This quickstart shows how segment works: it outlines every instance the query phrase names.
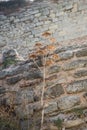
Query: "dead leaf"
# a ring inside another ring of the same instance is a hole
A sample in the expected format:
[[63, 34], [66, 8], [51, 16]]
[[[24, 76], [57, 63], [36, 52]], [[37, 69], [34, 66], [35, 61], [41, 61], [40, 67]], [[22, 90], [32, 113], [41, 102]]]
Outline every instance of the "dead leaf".
[[50, 66], [50, 65], [54, 64], [54, 61], [50, 59], [49, 58], [46, 62], [46, 66]]
[[52, 34], [50, 32], [46, 32], [42, 34], [42, 36], [47, 37], [48, 37]]
[[47, 50], [51, 51], [55, 50], [55, 46], [53, 45], [49, 45], [45, 48], [47, 48]]
[[41, 47], [42, 45], [43, 44], [39, 42], [35, 44], [35, 47]]
[[34, 54], [30, 54], [29, 57], [31, 59], [35, 59], [36, 57], [36, 55]]

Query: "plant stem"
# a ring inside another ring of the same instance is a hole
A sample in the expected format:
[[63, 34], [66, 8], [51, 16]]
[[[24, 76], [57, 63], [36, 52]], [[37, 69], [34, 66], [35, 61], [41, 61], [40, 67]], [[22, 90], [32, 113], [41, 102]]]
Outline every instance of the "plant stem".
[[45, 70], [46, 72], [45, 68], [46, 62], [46, 58], [47, 57], [43, 56], [44, 65], [43, 72], [43, 85], [42, 89], [41, 102], [42, 109], [42, 113], [41, 126], [41, 130], [43, 130], [44, 117], [44, 95], [46, 82], [45, 80], [46, 74]]

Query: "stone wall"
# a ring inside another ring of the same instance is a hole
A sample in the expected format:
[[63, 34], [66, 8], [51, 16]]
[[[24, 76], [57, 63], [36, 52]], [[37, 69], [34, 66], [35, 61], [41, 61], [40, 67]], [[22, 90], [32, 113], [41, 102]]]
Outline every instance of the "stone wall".
[[87, 5], [87, 0], [69, 0], [63, 1], [65, 0], [59, 0], [56, 2], [52, 2], [51, 0], [47, 1], [43, 0], [42, 2], [35, 2], [30, 5], [30, 6], [18, 9], [17, 10], [16, 12], [6, 15], [2, 13], [0, 13], [0, 52], [8, 48], [13, 48], [18, 50], [19, 54], [20, 54], [25, 57], [27, 54], [29, 50], [35, 43], [40, 41], [44, 42], [42, 35], [43, 32], [48, 31], [52, 33], [52, 37], [56, 38], [58, 42], [63, 41], [70, 39], [72, 39], [83, 36], [87, 35], [87, 28], [86, 30], [87, 24], [87, 8], [86, 3]]
[[[86, 130], [87, 128], [86, 122], [87, 120], [87, 38], [82, 37], [84, 38], [82, 39], [78, 39], [70, 41], [70, 43], [74, 45], [68, 45], [68, 44], [62, 47], [57, 46], [56, 44], [56, 49], [53, 53], [53, 54], [57, 54], [59, 58], [55, 61], [55, 64], [46, 67], [46, 79], [45, 77], [46, 82], [44, 98], [44, 113], [45, 111], [44, 125], [50, 130], [57, 130], [57, 129], [54, 124], [55, 120], [60, 121], [62, 121], [63, 125], [62, 127], [69, 128], [71, 129], [69, 130]], [[4, 51], [0, 65], [0, 70], [1, 68], [0, 75], [0, 106], [11, 106], [11, 103], [14, 107], [14, 111], [15, 115], [13, 116], [17, 116], [20, 120], [22, 130], [27, 130], [28, 126], [31, 130], [35, 129], [38, 130], [40, 129], [41, 117], [41, 112], [42, 108], [41, 103], [41, 95], [43, 83], [43, 73], [41, 73], [40, 69], [43, 70], [43, 65], [41, 64], [41, 60], [38, 58], [36, 61], [39, 67], [31, 60], [22, 61], [14, 50], [10, 50], [5, 52]], [[57, 123], [58, 127], [60, 126]]]

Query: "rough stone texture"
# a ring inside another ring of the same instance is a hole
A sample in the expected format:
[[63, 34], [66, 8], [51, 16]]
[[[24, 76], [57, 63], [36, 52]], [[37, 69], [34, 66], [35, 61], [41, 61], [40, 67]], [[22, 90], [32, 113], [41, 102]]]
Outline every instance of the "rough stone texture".
[[21, 80], [22, 79], [22, 75], [19, 75], [14, 77], [8, 78], [7, 79], [7, 84], [14, 84]]
[[61, 66], [57, 65], [53, 65], [55, 66], [50, 67], [48, 71], [49, 74], [57, 73], [61, 70]]
[[61, 111], [62, 110], [68, 109], [74, 106], [79, 104], [80, 102], [80, 98], [77, 96], [65, 96], [59, 99], [58, 100], [58, 107]]
[[8, 45], [11, 49], [13, 48], [18, 50], [20, 54], [25, 58], [31, 47], [34, 46], [36, 42], [40, 42], [40, 41], [45, 44], [49, 42], [44, 42], [43, 38], [42, 37], [42, 33], [46, 31], [50, 31], [52, 34], [51, 36], [57, 39], [58, 42], [63, 41], [70, 39], [72, 39], [83, 36], [87, 35], [87, 29], [86, 31], [87, 21], [86, 23], [87, 17], [86, 18], [87, 11], [86, 4], [87, 0], [84, 2], [76, 0], [76, 1], [70, 0], [72, 1], [66, 0], [68, 1], [60, 0], [56, 2], [55, 2], [48, 0], [48, 1], [42, 0], [44, 1], [39, 1], [31, 3], [31, 4], [24, 8], [20, 8], [20, 11], [14, 12], [10, 14], [7, 14], [7, 16], [3, 13], [0, 14], [0, 50], [2, 53], [4, 49], [5, 51]]
[[45, 93], [45, 96], [51, 98], [57, 97], [65, 93], [64, 92], [62, 85], [58, 84], [56, 84], [56, 85], [52, 87], [47, 89]]
[[80, 81], [76, 81], [67, 86], [66, 89], [67, 93], [76, 93], [81, 92], [86, 90], [87, 86], [87, 80], [78, 80]]
[[[84, 50], [86, 46], [86, 44], [82, 44], [84, 45], [70, 47], [72, 46], [67, 46], [62, 48], [56, 49], [55, 53], [59, 55], [60, 54], [62, 55], [61, 56], [60, 60], [56, 60], [54, 64], [51, 64], [51, 66], [46, 66], [46, 75], [45, 80], [46, 82], [44, 96], [44, 115], [45, 113], [44, 121], [47, 121], [54, 118], [55, 118], [56, 121], [58, 117], [61, 118], [57, 115], [63, 112], [67, 112], [72, 109], [78, 107], [80, 108], [81, 104], [86, 104], [87, 100], [86, 92], [87, 90], [87, 81], [86, 77], [87, 57], [85, 56], [77, 58], [75, 54], [80, 49]], [[39, 129], [41, 121], [41, 112], [43, 108], [41, 104], [41, 98], [43, 83], [43, 73], [41, 73], [40, 68], [42, 71], [43, 67], [43, 66], [38, 57], [35, 61], [39, 66], [40, 67], [39, 69], [35, 63], [30, 59], [25, 61], [23, 60], [20, 62], [18, 62], [0, 70], [0, 106], [9, 106], [10, 104], [14, 104], [15, 108], [15, 113], [21, 121], [21, 126], [23, 127], [24, 126], [23, 130], [25, 130], [29, 127], [25, 124], [29, 119], [31, 123], [29, 125], [31, 129], [32, 130], [33, 129], [32, 124], [31, 126], [33, 120], [35, 124], [35, 126], [34, 127], [38, 129]], [[73, 115], [69, 117], [64, 117], [63, 120], [67, 120], [67, 121], [71, 120], [74, 122], [75, 119], [77, 119], [77, 115], [73, 116]], [[53, 57], [50, 54], [48, 58]], [[85, 100], [82, 100], [82, 96], [83, 98]], [[14, 56], [15, 55], [11, 56], [13, 58]], [[9, 59], [10, 55], [8, 55]], [[3, 61], [2, 66], [4, 63]], [[54, 122], [52, 119], [51, 121]], [[71, 114], [73, 114], [72, 111]]]
[[76, 60], [69, 62], [71, 63], [67, 63], [63, 66], [63, 70], [67, 70], [65, 71], [69, 70], [72, 70], [77, 68], [84, 67], [87, 63], [87, 59], [83, 60], [85, 59], [79, 59], [81, 60]]
[[[7, 16], [4, 14], [0, 15], [0, 54], [0, 71], [0, 107], [10, 105], [10, 100], [14, 100], [15, 113], [16, 113], [18, 117], [21, 121], [21, 126], [23, 130], [26, 130], [28, 127], [27, 122], [29, 119], [29, 126], [35, 125], [40, 127], [41, 123], [41, 110], [44, 108], [41, 104], [41, 95], [43, 84], [43, 74], [39, 71], [37, 66], [30, 59], [23, 62], [23, 58], [19, 57], [18, 52], [25, 58], [33, 51], [32, 48], [36, 42], [42, 42], [43, 45], [49, 44], [49, 41], [42, 37], [43, 32], [48, 31], [52, 33], [49, 37], [51, 43], [56, 45], [56, 49], [54, 52], [60, 57], [54, 64], [50, 66], [46, 66], [46, 81], [44, 97], [44, 107], [45, 111], [44, 124], [47, 118], [48, 122], [49, 122], [50, 117], [53, 118], [56, 116], [56, 120], [62, 117], [63, 121], [70, 120], [74, 122], [77, 118], [83, 118], [84, 121], [86, 116], [87, 118], [86, 106], [80, 109], [82, 110], [84, 108], [85, 113], [83, 116], [73, 115], [72, 108], [79, 107], [81, 104], [86, 105], [87, 101], [87, 69], [87, 28], [86, 30], [87, 24], [87, 0], [83, 1], [79, 0], [66, 0], [68, 1], [60, 0], [56, 1], [56, 3], [52, 3], [52, 1], [48, 0], [49, 1], [43, 0], [44, 1], [35, 2], [26, 8], [20, 8], [20, 10], [11, 14], [7, 14]], [[42, 61], [37, 59], [36, 63], [37, 63], [42, 71], [43, 68]], [[64, 115], [58, 116], [58, 114], [64, 114], [68, 115], [70, 111], [70, 117], [63, 116]], [[80, 129], [83, 130], [87, 129], [87, 125]], [[31, 130], [35, 129], [36, 130], [41, 129], [36, 127], [34, 128], [30, 128]], [[56, 42], [52, 41], [52, 37], [56, 39]], [[76, 128], [72, 128], [69, 130], [77, 130]], [[79, 126], [78, 130], [81, 128]]]
[[59, 58], [59, 60], [67, 60], [73, 57], [73, 52], [69, 51], [65, 52], [63, 52], [58, 54]]
[[76, 72], [75, 71], [74, 76], [75, 78], [79, 78], [85, 76], [87, 76], [87, 70], [80, 70]]
[[82, 49], [76, 52], [76, 56], [78, 57], [87, 56], [87, 48], [83, 49]]
[[4, 94], [5, 92], [5, 88], [0, 86], [0, 94]]
[[46, 108], [45, 109], [45, 114], [48, 114], [54, 112], [58, 110], [57, 105], [57, 103], [55, 102], [51, 102], [49, 103], [48, 103]]

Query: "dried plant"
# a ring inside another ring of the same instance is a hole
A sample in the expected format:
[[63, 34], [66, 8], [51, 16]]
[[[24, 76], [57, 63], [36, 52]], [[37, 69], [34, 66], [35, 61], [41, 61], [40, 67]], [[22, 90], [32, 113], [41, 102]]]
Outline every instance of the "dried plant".
[[[54, 54], [54, 50], [56, 49], [55, 45], [54, 44], [52, 44], [56, 42], [55, 38], [53, 38], [51, 37], [50, 39], [51, 33], [47, 32], [46, 32], [41, 35], [46, 38], [48, 39], [46, 40], [49, 40], [51, 44], [45, 46], [41, 43], [36, 43], [35, 46], [36, 50], [31, 54], [29, 54], [29, 59], [32, 59], [33, 61], [36, 65], [40, 71], [43, 75], [43, 83], [41, 97], [41, 105], [43, 109], [42, 110], [41, 126], [41, 130], [43, 130], [44, 118], [44, 96], [46, 84], [46, 67], [50, 66], [56, 63], [54, 62], [59, 58], [58, 55]], [[42, 65], [43, 69], [37, 64], [36, 59], [38, 59], [40, 56], [42, 60]]]

